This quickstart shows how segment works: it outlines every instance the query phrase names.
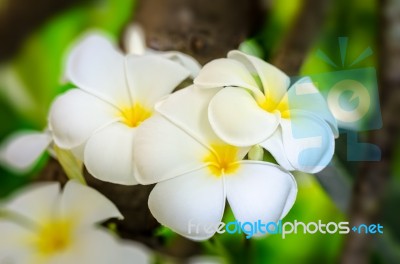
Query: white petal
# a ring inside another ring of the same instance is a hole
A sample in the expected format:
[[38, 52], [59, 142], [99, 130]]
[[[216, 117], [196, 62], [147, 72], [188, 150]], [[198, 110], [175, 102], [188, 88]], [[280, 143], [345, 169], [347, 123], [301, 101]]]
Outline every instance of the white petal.
[[118, 261], [116, 261], [116, 263], [121, 264], [132, 264], [134, 260], [134, 264], [148, 264], [153, 263], [150, 250], [145, 247], [144, 245], [130, 241], [131, 242], [126, 242], [122, 241], [124, 242], [120, 242], [120, 248], [118, 256]]
[[179, 64], [185, 68], [190, 72], [191, 76], [191, 78], [195, 78], [199, 73], [201, 69], [201, 65], [192, 57], [186, 54], [176, 51], [167, 51], [169, 52], [164, 52], [163, 51], [162, 56]]
[[80, 88], [85, 90], [115, 105], [122, 103], [128, 105], [130, 102], [130, 97], [126, 82], [125, 75], [124, 56], [118, 51], [115, 48], [105, 35], [101, 35], [97, 33], [92, 33], [83, 38], [72, 50], [68, 56], [66, 70], [66, 77]]
[[197, 60], [190, 56], [181, 52], [175, 51], [160, 51], [151, 49], [147, 49], [145, 53], [146, 54], [151, 54], [161, 56], [176, 63], [177, 63], [183, 67], [190, 72], [190, 76], [192, 79], [196, 77], [199, 73], [201, 69], [201, 66]]
[[52, 106], [50, 112], [49, 121], [52, 128], [55, 142], [60, 148], [67, 149], [75, 148], [85, 142], [96, 129], [113, 122], [118, 119], [118, 110], [96, 97], [78, 89], [73, 89], [58, 97], [57, 97]]
[[279, 164], [281, 166], [285, 169], [290, 171], [295, 170], [295, 169], [289, 161], [283, 144], [282, 133], [282, 128], [279, 126], [276, 130], [268, 139], [261, 143], [260, 144], [263, 148], [270, 152], [271, 154]]
[[291, 86], [288, 92], [288, 103], [290, 109], [295, 109], [307, 111], [311, 112], [327, 122], [330, 126], [336, 138], [339, 134], [336, 120], [330, 111], [326, 101], [318, 90], [313, 83], [310, 78], [306, 77], [301, 79]]
[[117, 218], [122, 219], [123, 217], [115, 205], [103, 195], [96, 190], [87, 186], [82, 185], [76, 181], [71, 180], [66, 184], [61, 198], [60, 211], [61, 215], [67, 217], [74, 217], [75, 221], [80, 223], [80, 225], [90, 225], [104, 221], [113, 218]]
[[17, 193], [13, 195], [9, 201], [4, 204], [3, 208], [11, 213], [16, 214], [29, 220], [34, 222], [40, 219], [45, 219], [54, 216], [56, 207], [58, 204], [60, 196], [60, 183], [50, 182], [52, 183], [39, 183], [28, 187], [21, 190]]
[[223, 140], [230, 144], [237, 146], [249, 146], [257, 144], [268, 138], [275, 130], [279, 123], [279, 113], [270, 113], [260, 108], [254, 99], [246, 90], [239, 88], [223, 88], [211, 101], [209, 107], [209, 121], [216, 134]]
[[152, 191], [149, 197], [149, 208], [154, 217], [162, 224], [170, 228], [179, 234], [194, 240], [204, 240], [213, 236], [223, 215], [225, 203], [225, 195], [222, 177], [216, 177], [212, 176], [207, 172], [207, 168], [204, 168], [157, 184]]
[[213, 256], [200, 255], [200, 256], [189, 257], [187, 264], [221, 264], [225, 263], [225, 262], [222, 257]]
[[205, 166], [203, 160], [205, 156], [209, 154], [209, 150], [189, 135], [159, 114], [155, 114], [140, 125], [137, 129], [134, 140], [134, 157], [136, 168], [138, 172], [137, 179], [139, 183], [146, 184], [150, 184], [162, 181], [197, 169]]
[[155, 106], [156, 111], [160, 113], [170, 121], [205, 145], [221, 143], [222, 142], [213, 131], [208, 120], [208, 107], [211, 100], [220, 89], [200, 89], [193, 85], [174, 93]]
[[296, 182], [291, 174], [275, 164], [265, 162], [249, 161], [245, 161], [240, 164], [239, 171], [234, 175], [229, 175], [225, 177], [227, 199], [234, 214], [236, 219], [242, 223], [247, 222], [256, 222], [260, 219], [263, 223], [268, 222], [276, 222], [281, 219], [289, 212], [295, 201], [297, 193], [297, 187]]
[[257, 74], [261, 80], [263, 86], [264, 94], [269, 98], [278, 103], [286, 92], [289, 86], [290, 80], [288, 76], [280, 70], [274, 66], [258, 58], [244, 53], [236, 50], [237, 51], [230, 51], [228, 54], [228, 58], [236, 60], [244, 64], [249, 71], [254, 74]]
[[178, 64], [160, 56], [152, 55], [139, 56], [131, 55], [127, 57], [126, 64], [126, 70], [129, 87], [134, 101], [142, 104], [148, 107], [153, 107], [154, 103], [170, 93], [184, 80], [189, 76], [189, 71]]
[[[305, 111], [294, 110], [290, 112], [291, 120], [281, 119], [282, 135], [277, 134], [261, 144], [264, 147], [273, 155], [280, 164], [288, 169], [293, 169], [284, 165], [289, 162], [294, 169], [305, 172], [315, 173], [321, 170], [327, 166], [331, 160], [334, 150], [334, 136], [331, 129], [327, 123], [318, 117]], [[279, 143], [278, 137], [281, 137], [282, 146]], [[269, 142], [270, 139], [274, 141], [273, 143]]]
[[129, 54], [133, 54], [140, 55], [144, 54], [146, 50], [145, 35], [143, 29], [139, 24], [135, 23], [133, 24], [132, 24], [127, 28], [125, 32], [124, 41], [127, 53]]
[[120, 251], [120, 246], [115, 237], [107, 231], [99, 229], [89, 228], [80, 229], [73, 241], [73, 246], [68, 251], [61, 255], [59, 255], [48, 261], [48, 264], [69, 264], [73, 263], [102, 264], [116, 263], [115, 260], [119, 257]]
[[222, 58], [214, 60], [206, 64], [202, 69], [199, 74], [194, 80], [194, 84], [202, 88], [213, 88], [230, 86], [234, 86], [246, 88], [250, 90], [254, 93], [256, 97], [263, 97], [263, 95], [255, 80], [250, 73], [243, 64], [235, 60]]
[[18, 132], [13, 134], [7, 138], [0, 148], [0, 162], [10, 168], [18, 172], [25, 172], [32, 168], [35, 164], [35, 163], [45, 151], [50, 144], [52, 140], [51, 136], [47, 133], [43, 132], [26, 131], [22, 132]]
[[33, 234], [30, 230], [15, 223], [10, 221], [4, 220], [0, 220], [0, 232], [1, 236], [0, 243], [0, 263], [15, 263], [19, 264], [28, 263], [27, 261], [31, 256], [33, 252], [31, 248], [29, 248], [29, 244], [24, 241]]
[[137, 183], [134, 176], [133, 165], [133, 141], [135, 130], [121, 123], [117, 122], [103, 128], [92, 135], [86, 143], [84, 157], [84, 162], [89, 172], [95, 177], [103, 181], [127, 185], [132, 185]]

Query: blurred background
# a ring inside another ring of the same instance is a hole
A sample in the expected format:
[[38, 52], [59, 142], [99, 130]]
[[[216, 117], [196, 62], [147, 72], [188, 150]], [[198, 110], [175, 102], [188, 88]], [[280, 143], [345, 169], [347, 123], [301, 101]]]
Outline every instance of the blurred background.
[[[226, 56], [227, 51], [238, 48], [274, 64], [293, 77], [308, 75], [318, 80], [318, 87], [326, 96], [336, 83], [343, 80], [356, 80], [368, 89], [371, 99], [371, 113], [355, 125], [342, 124], [333, 164], [317, 175], [295, 174], [299, 189], [297, 201], [285, 221], [321, 222], [379, 223], [384, 226], [384, 234], [367, 235], [313, 234], [292, 234], [283, 239], [277, 235], [247, 241], [242, 235], [217, 235], [207, 242], [195, 243], [183, 240], [165, 228], [155, 227], [140, 236], [139, 240], [154, 248], [158, 264], [184, 260], [191, 255], [206, 254], [216, 256], [229, 263], [400, 263], [400, 150], [397, 111], [400, 105], [399, 87], [400, 41], [400, 0], [282, 0], [276, 1], [215, 0], [211, 1], [155, 0], [58, 0], [0, 0], [0, 142], [13, 132], [20, 130], [43, 130], [46, 126], [47, 112], [54, 97], [72, 87], [62, 81], [63, 62], [69, 47], [79, 36], [92, 29], [105, 31], [124, 49], [123, 38], [126, 27], [135, 20], [144, 27], [148, 47], [161, 50], [180, 50], [193, 56], [203, 64], [213, 59]], [[0, 197], [4, 198], [17, 189], [33, 181], [50, 177], [42, 176], [52, 172], [47, 168], [55, 162], [46, 153], [32, 171], [20, 174], [0, 166]], [[228, 209], [224, 221], [233, 220]], [[359, 103], [348, 99], [350, 108]], [[148, 235], [152, 240], [142, 238]]]

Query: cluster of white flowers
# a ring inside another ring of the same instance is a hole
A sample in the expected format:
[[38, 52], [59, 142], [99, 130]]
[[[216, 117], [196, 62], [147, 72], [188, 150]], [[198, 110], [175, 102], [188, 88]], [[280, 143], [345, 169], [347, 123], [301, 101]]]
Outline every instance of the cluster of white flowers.
[[[262, 220], [267, 222], [280, 220], [289, 212], [295, 201], [297, 192], [296, 181], [289, 171], [296, 170], [313, 173], [320, 171], [330, 162], [334, 151], [334, 139], [338, 134], [336, 122], [322, 96], [309, 78], [301, 79], [290, 86], [289, 77], [273, 66], [258, 58], [236, 51], [229, 52], [228, 57], [212, 61], [201, 68], [195, 60], [184, 54], [177, 52], [162, 53], [146, 49], [137, 31], [127, 38], [129, 54], [124, 56], [107, 38], [98, 34], [87, 36], [74, 47], [68, 57], [65, 77], [77, 87], [56, 98], [50, 110], [48, 127], [52, 139], [43, 139], [39, 149], [45, 149], [51, 141], [59, 148], [71, 151], [77, 159], [82, 161], [92, 175], [101, 180], [125, 185], [157, 183], [149, 198], [149, 207], [156, 220], [182, 235], [195, 240], [203, 240], [215, 235], [206, 232], [189, 233], [187, 229], [188, 223], [203, 225], [221, 222], [227, 200], [237, 220], [242, 222]], [[174, 93], [179, 84], [188, 79], [194, 81], [189, 86]], [[263, 160], [264, 150], [272, 155], [273, 159]], [[249, 155], [249, 150], [256, 150], [257, 155]]]

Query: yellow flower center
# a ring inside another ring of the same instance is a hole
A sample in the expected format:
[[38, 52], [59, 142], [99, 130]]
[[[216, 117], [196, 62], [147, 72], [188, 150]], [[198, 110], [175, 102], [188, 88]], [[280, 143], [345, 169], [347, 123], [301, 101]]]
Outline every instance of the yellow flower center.
[[122, 118], [123, 123], [130, 127], [136, 127], [138, 126], [152, 115], [152, 111], [150, 109], [146, 108], [140, 104], [136, 102], [133, 106], [129, 107], [125, 107], [121, 109], [120, 115]]
[[290, 117], [290, 113], [289, 106], [288, 97], [286, 94], [278, 104], [277, 102], [269, 98], [267, 100], [266, 98], [262, 101], [258, 102], [258, 105], [263, 109], [266, 111], [271, 113], [275, 111], [279, 111], [281, 115], [282, 118], [289, 119]]
[[211, 148], [215, 151], [209, 153], [204, 159], [203, 161], [208, 164], [208, 168], [212, 174], [216, 176], [220, 176], [224, 174], [231, 174], [237, 171], [240, 166], [237, 159], [238, 148], [230, 145], [211, 144]]
[[56, 253], [61, 252], [67, 249], [71, 245], [72, 239], [72, 222], [64, 220], [53, 220], [49, 221], [39, 228], [38, 233], [35, 234], [34, 243], [36, 247], [38, 253], [43, 256], [50, 256]]

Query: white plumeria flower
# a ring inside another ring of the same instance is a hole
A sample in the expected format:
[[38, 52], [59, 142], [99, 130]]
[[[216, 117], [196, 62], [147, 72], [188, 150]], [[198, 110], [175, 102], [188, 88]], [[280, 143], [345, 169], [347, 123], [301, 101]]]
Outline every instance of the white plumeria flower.
[[68, 58], [66, 72], [67, 78], [77, 85], [80, 89], [73, 89], [58, 97], [51, 107], [49, 120], [54, 136], [55, 144], [61, 148], [73, 150], [75, 154], [83, 160], [89, 172], [95, 177], [102, 180], [122, 184], [137, 184], [134, 177], [132, 156], [133, 140], [137, 128], [149, 117], [153, 114], [153, 107], [156, 102], [173, 91], [176, 86], [189, 76], [190, 72], [178, 64], [161, 57], [153, 55], [145, 55], [141, 56], [131, 55], [125, 56], [115, 49], [113, 45], [105, 38], [98, 35], [90, 35], [74, 48]]
[[135, 139], [134, 155], [138, 181], [143, 184], [157, 183], [149, 197], [149, 208], [156, 219], [162, 224], [182, 235], [195, 240], [207, 239], [213, 235], [203, 229], [198, 232], [190, 232], [188, 224], [203, 226], [210, 224], [216, 224], [221, 221], [227, 199], [236, 218], [240, 221], [277, 221], [286, 215], [294, 203], [297, 191], [297, 185], [292, 175], [275, 164], [259, 161], [243, 160], [250, 147], [234, 147], [223, 142], [214, 134], [209, 124], [207, 116], [207, 110], [210, 100], [220, 90], [205, 90], [192, 86], [173, 94], [164, 101], [160, 102], [156, 107], [157, 114], [152, 117], [138, 129]]
[[49, 148], [52, 142], [52, 138], [51, 134], [49, 130], [45, 130], [44, 132], [36, 131], [19, 131], [12, 134], [5, 139], [0, 147], [0, 164], [4, 166], [9, 169], [18, 173], [25, 173], [31, 170], [45, 151], [50, 150]]
[[119, 242], [111, 233], [96, 225], [110, 218], [123, 218], [113, 203], [97, 191], [74, 181], [69, 181], [61, 194], [59, 183], [44, 183], [31, 186], [24, 190], [0, 207], [3, 215], [0, 221], [0, 262], [23, 264], [29, 263], [52, 264], [86, 263], [91, 264], [132, 263], [132, 258], [136, 256], [143, 259], [143, 250], [137, 247], [133, 248], [128, 244]]
[[38, 162], [40, 158], [46, 151], [55, 159], [57, 159], [69, 179], [75, 179], [83, 183], [85, 182], [82, 169], [83, 165], [81, 160], [77, 159], [74, 153], [80, 151], [80, 147], [69, 150], [61, 149], [56, 145], [54, 143], [52, 133], [49, 127], [42, 132], [38, 131], [19, 131], [12, 134], [4, 141], [0, 147], [0, 164], [11, 171], [18, 174], [24, 174], [30, 172]]
[[205, 88], [212, 88], [219, 89], [224, 86], [211, 101], [208, 110], [208, 114], [211, 125], [216, 134], [227, 143], [237, 146], [248, 146], [259, 144], [271, 153], [280, 165], [289, 170], [298, 170], [308, 172], [317, 172], [324, 168], [331, 160], [334, 150], [334, 136], [338, 135], [337, 124], [322, 96], [308, 77], [293, 84], [289, 89], [290, 78], [275, 67], [257, 58], [238, 51], [230, 51], [227, 58], [215, 60], [205, 65], [194, 82], [198, 86]]
[[181, 65], [190, 71], [192, 78], [195, 78], [198, 74], [202, 66], [192, 57], [181, 52], [175, 51], [159, 51], [147, 48], [145, 40], [145, 35], [144, 31], [140, 25], [136, 23], [129, 25], [126, 31], [124, 38], [125, 46], [128, 53], [131, 54], [141, 55], [146, 54], [154, 54], [162, 56]]

